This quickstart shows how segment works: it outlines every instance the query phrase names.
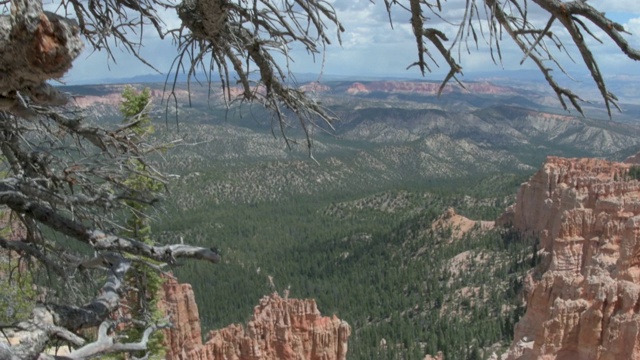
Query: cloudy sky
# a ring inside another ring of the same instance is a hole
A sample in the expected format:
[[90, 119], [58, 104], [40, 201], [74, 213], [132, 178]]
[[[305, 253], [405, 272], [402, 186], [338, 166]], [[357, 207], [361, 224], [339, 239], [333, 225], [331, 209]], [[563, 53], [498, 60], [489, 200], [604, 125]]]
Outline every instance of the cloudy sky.
[[[406, 70], [407, 66], [417, 60], [415, 42], [409, 23], [409, 14], [397, 7], [393, 13], [393, 30], [390, 25], [383, 0], [372, 3], [368, 0], [328, 0], [333, 4], [346, 31], [342, 36], [342, 46], [335, 42], [327, 48], [323, 64], [320, 57], [315, 61], [304, 52], [294, 49], [292, 53], [295, 61], [292, 65], [293, 72], [310, 73], [323, 73], [328, 75], [421, 77], [417, 68]], [[105, 53], [87, 50], [76, 61], [73, 68], [64, 79], [67, 83], [85, 83], [108, 78], [123, 78], [154, 73], [154, 71], [126, 53], [116, 53], [116, 63], [108, 61]], [[519, 65], [522, 55], [507, 37], [502, 43], [503, 63], [496, 65], [492, 61], [486, 41], [480, 38], [478, 50], [473, 45], [469, 55], [463, 47], [461, 62], [465, 75], [472, 76], [480, 72], [525, 69], [535, 69], [530, 59]], [[631, 34], [627, 38], [633, 46], [640, 48], [640, 7], [635, 0], [590, 0], [589, 4], [606, 13], [612, 19], [622, 24]], [[640, 75], [640, 64], [627, 59], [606, 40], [603, 45], [594, 40], [588, 40], [605, 75]], [[168, 72], [177, 52], [169, 39], [163, 41], [148, 32], [144, 40], [142, 55], [161, 72]], [[443, 0], [443, 16], [455, 23], [463, 15], [465, 0]], [[457, 27], [453, 24], [449, 24], [431, 15], [428, 25], [444, 31], [450, 38], [454, 38]], [[548, 19], [529, 0], [529, 8], [533, 18], [543, 26]], [[570, 62], [566, 57], [564, 63], [565, 67], [579, 73], [586, 71], [583, 64]], [[432, 66], [433, 73], [427, 75], [427, 79], [442, 79], [447, 69]], [[179, 20], [174, 13], [164, 13], [163, 17], [168, 27], [175, 26]], [[566, 45], [569, 51], [575, 50], [575, 46]], [[440, 65], [445, 65], [443, 59], [437, 59]], [[593, 30], [597, 34], [601, 33], [598, 28]], [[559, 31], [559, 37], [565, 35]]]

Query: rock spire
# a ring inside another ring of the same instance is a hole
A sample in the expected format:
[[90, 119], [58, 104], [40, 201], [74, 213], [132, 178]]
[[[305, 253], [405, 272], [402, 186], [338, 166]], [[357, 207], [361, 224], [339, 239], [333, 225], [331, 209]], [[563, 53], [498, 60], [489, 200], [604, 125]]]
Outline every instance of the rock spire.
[[524, 279], [527, 293], [527, 311], [516, 327], [514, 340], [507, 359], [640, 359], [640, 183], [628, 176], [629, 164], [611, 162], [598, 159], [569, 159], [549, 157], [541, 170], [520, 187], [516, 202], [498, 222], [512, 224], [517, 230], [539, 237], [539, 253], [543, 261]]
[[304, 300], [283, 298], [276, 293], [263, 297], [246, 326], [234, 324], [222, 329], [209, 332], [206, 342], [202, 343], [200, 323], [197, 307], [190, 284], [179, 284], [173, 279], [168, 279], [163, 286], [163, 295], [162, 309], [173, 318], [174, 328], [165, 332], [166, 360], [275, 360], [300, 359], [317, 360], [345, 360], [348, 347], [348, 340], [351, 330], [349, 325], [335, 316], [325, 317], [321, 315], [314, 300], [310, 299]]

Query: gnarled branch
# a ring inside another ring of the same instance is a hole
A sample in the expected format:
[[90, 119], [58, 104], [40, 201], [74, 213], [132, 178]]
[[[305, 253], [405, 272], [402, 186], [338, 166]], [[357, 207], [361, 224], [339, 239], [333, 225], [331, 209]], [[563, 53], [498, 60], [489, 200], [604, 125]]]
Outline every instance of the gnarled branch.
[[[582, 99], [568, 88], [560, 86], [551, 74], [554, 68], [566, 74], [564, 67], [558, 59], [561, 53], [571, 56], [559, 36], [555, 25], [567, 31], [580, 56], [596, 85], [611, 118], [611, 106], [618, 108], [617, 99], [608, 89], [601, 71], [586, 40], [585, 35], [590, 36], [602, 43], [602, 39], [597, 39], [590, 27], [599, 28], [617, 47], [622, 53], [632, 60], [640, 60], [640, 50], [633, 48], [623, 35], [626, 31], [623, 26], [613, 21], [584, 0], [565, 1], [555, 0], [510, 0], [499, 2], [495, 0], [466, 0], [464, 16], [459, 23], [457, 34], [448, 49], [442, 43], [447, 39], [438, 30], [426, 27], [425, 10], [442, 19], [447, 8], [438, 1], [434, 3], [420, 0], [384, 0], [390, 14], [394, 5], [410, 13], [412, 27], [417, 41], [418, 61], [412, 64], [419, 67], [422, 73], [431, 70], [424, 57], [424, 53], [437, 65], [435, 59], [428, 50], [427, 44], [433, 45], [448, 64], [450, 69], [442, 84], [441, 88], [458, 73], [462, 74], [462, 67], [451, 55], [450, 50], [457, 45], [461, 47], [464, 43], [469, 53], [468, 41], [471, 35], [474, 43], [478, 46], [478, 32], [475, 27], [480, 26], [479, 33], [484, 36], [483, 23], [487, 24], [488, 42], [495, 62], [502, 61], [501, 36], [503, 30], [508, 34], [522, 52], [525, 58], [531, 59], [539, 69], [565, 109], [569, 109], [566, 100], [579, 112], [583, 112], [580, 103]], [[549, 19], [543, 28], [535, 27], [530, 19], [529, 2], [536, 4], [549, 15]], [[482, 18], [478, 10], [478, 2], [484, 5], [486, 17]], [[553, 46], [547, 46], [545, 40], [551, 41]], [[551, 67], [548, 62], [556, 66]]]

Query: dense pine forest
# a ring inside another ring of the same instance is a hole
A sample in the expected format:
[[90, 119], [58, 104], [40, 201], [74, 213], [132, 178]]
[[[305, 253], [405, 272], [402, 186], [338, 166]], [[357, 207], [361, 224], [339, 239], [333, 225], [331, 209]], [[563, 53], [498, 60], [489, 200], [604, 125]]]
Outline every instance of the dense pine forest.
[[640, 74], [630, 63], [640, 60], [640, 16], [632, 1], [509, 0], [459, 1], [392, 0], [376, 1], [309, 0], [0, 0], [0, 359], [190, 359], [227, 358], [319, 360], [494, 360], [506, 358], [640, 358], [639, 273], [640, 171]]
[[[638, 149], [640, 131], [634, 125], [575, 118], [548, 112], [522, 97], [460, 96], [440, 102], [433, 96], [401, 96], [377, 93], [359, 96], [327, 95], [325, 99], [340, 118], [333, 130], [319, 128], [313, 133], [311, 157], [303, 134], [294, 127], [285, 131], [289, 144], [271, 126], [270, 116], [259, 108], [223, 108], [208, 96], [192, 92], [193, 103], [175, 108], [162, 103], [154, 109], [156, 140], [172, 144], [156, 158], [156, 166], [171, 174], [164, 204], [151, 213], [154, 238], [161, 243], [183, 238], [186, 242], [218, 249], [224, 261], [216, 266], [189, 261], [175, 270], [181, 281], [193, 284], [205, 335], [209, 330], [246, 322], [261, 297], [274, 291], [298, 298], [315, 298], [323, 315], [335, 315], [352, 325], [349, 359], [419, 359], [442, 350], [447, 359], [485, 359], [510, 343], [515, 323], [523, 312], [522, 276], [537, 263], [535, 239], [522, 238], [506, 229], [482, 230], [480, 220], [494, 221], [514, 200], [519, 185], [535, 172], [547, 155], [625, 157]], [[450, 209], [479, 223], [461, 237], [454, 226], [435, 226]], [[107, 106], [98, 105], [89, 109], [106, 121], [115, 121]], [[98, 95], [114, 89], [88, 89]]]
[[[247, 320], [259, 298], [270, 292], [289, 290], [292, 297], [315, 298], [323, 314], [334, 313], [351, 324], [354, 330], [350, 345], [350, 359], [397, 358], [397, 354], [407, 354], [408, 358], [416, 358], [441, 350], [453, 358], [469, 358], [475, 349], [509, 341], [521, 310], [518, 294], [523, 273], [533, 265], [533, 244], [501, 231], [473, 232], [460, 239], [451, 239], [451, 228], [432, 229], [431, 224], [449, 205], [458, 204], [461, 212], [491, 218], [506, 198], [493, 198], [490, 205], [480, 205], [460, 194], [412, 190], [379, 192], [353, 200], [316, 196], [296, 197], [289, 200], [238, 205], [222, 204], [194, 210], [182, 216], [171, 213], [154, 228], [167, 237], [174, 231], [203, 245], [217, 246], [224, 256], [224, 264], [213, 268], [195, 263], [187, 263], [176, 272], [180, 277], [194, 286], [204, 328], [212, 329]], [[462, 269], [456, 269], [450, 260], [466, 251], [471, 259]], [[395, 209], [382, 209], [379, 198], [399, 203]]]

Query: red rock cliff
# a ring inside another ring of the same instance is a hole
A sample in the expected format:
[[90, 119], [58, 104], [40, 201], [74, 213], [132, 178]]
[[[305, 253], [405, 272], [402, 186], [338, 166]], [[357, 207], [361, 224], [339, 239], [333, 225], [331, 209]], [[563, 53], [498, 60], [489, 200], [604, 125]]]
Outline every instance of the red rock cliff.
[[200, 335], [200, 324], [190, 284], [179, 284], [171, 278], [164, 285], [165, 302], [162, 306], [168, 314], [172, 314], [175, 327], [165, 332], [165, 340], [167, 352], [166, 359], [171, 360], [195, 359], [200, 360], [269, 360], [273, 359], [318, 360], [346, 360], [348, 340], [351, 331], [349, 325], [336, 317], [322, 317], [314, 300], [303, 300], [282, 298], [276, 294], [265, 296], [255, 308], [253, 316], [246, 327], [238, 324], [231, 325], [223, 329], [209, 332], [207, 340], [203, 345]]
[[[361, 94], [366, 94], [372, 92], [397, 93], [407, 93], [427, 95], [437, 95], [440, 91], [441, 84], [437, 82], [401, 81], [372, 81], [367, 83], [353, 82], [346, 90], [347, 93], [352, 95]], [[442, 91], [443, 94], [454, 93], [493, 94], [513, 94], [514, 90], [510, 88], [500, 86], [486, 82], [470, 82], [465, 84], [465, 88], [451, 84], [446, 85]]]
[[168, 278], [163, 284], [160, 296], [159, 306], [166, 315], [170, 316], [171, 320], [174, 325], [173, 329], [168, 329], [164, 331], [164, 339], [165, 347], [167, 352], [166, 356], [167, 360], [178, 359], [187, 359], [186, 355], [192, 351], [202, 347], [201, 327], [198, 310], [191, 284], [180, 284], [173, 278]]
[[640, 359], [640, 182], [625, 178], [630, 165], [595, 159], [568, 159], [549, 157], [541, 170], [519, 189], [516, 204], [502, 217], [501, 222], [511, 222], [517, 230], [538, 235], [540, 239], [540, 252], [544, 260], [525, 280], [527, 292], [527, 311], [516, 327], [514, 340], [508, 359]]

